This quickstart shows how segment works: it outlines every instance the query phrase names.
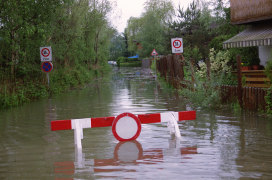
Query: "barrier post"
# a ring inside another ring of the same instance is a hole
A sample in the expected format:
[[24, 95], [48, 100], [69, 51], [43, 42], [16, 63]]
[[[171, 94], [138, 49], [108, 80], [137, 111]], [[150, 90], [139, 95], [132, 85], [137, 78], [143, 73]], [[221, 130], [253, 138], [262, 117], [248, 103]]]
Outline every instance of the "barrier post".
[[81, 139], [83, 139], [83, 129], [80, 123], [81, 122], [77, 120], [73, 120], [75, 124], [74, 135], [74, 142], [78, 149], [82, 149], [82, 146]]
[[112, 126], [112, 132], [116, 139], [120, 141], [126, 141], [133, 140], [137, 139], [140, 134], [141, 130], [141, 124], [158, 123], [168, 123], [167, 125], [171, 134], [175, 134], [177, 140], [181, 138], [180, 130], [177, 121], [194, 120], [196, 119], [196, 111], [182, 111], [178, 112], [169, 112], [150, 114], [144, 114], [134, 115], [130, 113], [123, 113], [115, 117], [107, 117], [89, 118], [75, 119], [63, 120], [51, 121], [51, 131], [64, 130], [74, 130], [74, 143], [80, 153], [82, 149], [82, 144], [81, 139], [83, 139], [83, 128], [88, 128], [105, 127]]

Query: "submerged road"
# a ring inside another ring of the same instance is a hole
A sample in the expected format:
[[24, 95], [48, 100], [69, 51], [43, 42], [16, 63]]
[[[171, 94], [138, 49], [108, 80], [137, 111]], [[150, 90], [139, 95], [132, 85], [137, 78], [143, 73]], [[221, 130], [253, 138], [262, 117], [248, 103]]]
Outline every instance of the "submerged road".
[[82, 152], [74, 148], [74, 131], [50, 131], [50, 124], [52, 120], [116, 116], [124, 112], [139, 114], [192, 110], [178, 95], [175, 90], [170, 90], [164, 85], [155, 80], [149, 69], [133, 68], [113, 68], [113, 73], [108, 77], [93, 82], [84, 89], [71, 91], [67, 93], [0, 112], [0, 179], [172, 179], [272, 179], [272, 120], [250, 113], [236, 114], [230, 110], [212, 111], [197, 110], [197, 120], [180, 122], [179, 127], [181, 131], [181, 141], [170, 135], [165, 124], [142, 124], [142, 131], [137, 141], [123, 142], [121, 143], [114, 138], [110, 127], [84, 129], [84, 138], [82, 142]]

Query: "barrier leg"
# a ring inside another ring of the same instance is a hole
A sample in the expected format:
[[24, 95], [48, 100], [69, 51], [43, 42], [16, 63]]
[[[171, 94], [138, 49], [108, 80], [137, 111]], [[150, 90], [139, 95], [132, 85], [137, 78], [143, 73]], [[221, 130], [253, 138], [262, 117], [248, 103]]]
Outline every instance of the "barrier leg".
[[80, 123], [78, 122], [80, 121], [75, 121], [74, 137], [74, 143], [77, 148], [78, 149], [82, 149], [82, 146], [81, 139], [83, 139], [83, 129]]
[[83, 168], [84, 166], [84, 159], [82, 151], [83, 150], [76, 147], [78, 146], [75, 146], [75, 157], [77, 164], [77, 165], [79, 168]]
[[176, 117], [175, 116], [173, 112], [171, 117], [170, 115], [170, 117], [168, 123], [168, 127], [170, 131], [170, 134], [176, 134], [174, 135], [178, 138], [181, 138], [181, 136], [177, 121]]

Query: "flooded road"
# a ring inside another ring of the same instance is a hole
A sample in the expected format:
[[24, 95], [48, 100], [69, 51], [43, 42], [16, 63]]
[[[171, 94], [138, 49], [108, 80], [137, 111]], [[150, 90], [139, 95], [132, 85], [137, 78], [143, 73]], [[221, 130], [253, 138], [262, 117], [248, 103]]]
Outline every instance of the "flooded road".
[[191, 110], [175, 92], [168, 89], [163, 85], [157, 82], [148, 69], [132, 68], [113, 69], [112, 76], [95, 81], [82, 90], [75, 90], [68, 93], [28, 104], [21, 107], [0, 111], [0, 179], [172, 179], [272, 179], [272, 120], [253, 114], [245, 113], [236, 115], [232, 112], [227, 110], [209, 112], [205, 111], [197, 111], [197, 117], [195, 121], [184, 121], [179, 123], [182, 139], [178, 140], [170, 135], [166, 124], [142, 124], [142, 131], [137, 141], [121, 142], [117, 141], [112, 134], [111, 127], [87, 129], [84, 130], [84, 138], [82, 142], [82, 152], [74, 148], [74, 131], [50, 131], [50, 121], [81, 118], [115, 116], [124, 112], [139, 114], [173, 111], [180, 111]]

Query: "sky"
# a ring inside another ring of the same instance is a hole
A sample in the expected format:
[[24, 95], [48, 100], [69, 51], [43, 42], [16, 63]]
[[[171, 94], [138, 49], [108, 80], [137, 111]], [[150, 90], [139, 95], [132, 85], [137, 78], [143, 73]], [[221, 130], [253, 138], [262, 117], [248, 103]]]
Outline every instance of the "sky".
[[[111, 21], [113, 26], [117, 29], [119, 33], [123, 32], [125, 28], [127, 25], [127, 21], [131, 16], [134, 17], [140, 17], [140, 16], [144, 10], [144, 2], [148, 0], [109, 0], [115, 3], [114, 12], [114, 13], [111, 17]], [[190, 2], [192, 2], [192, 0], [172, 0], [172, 1], [176, 10], [180, 4], [181, 6], [182, 7], [187, 8]]]

